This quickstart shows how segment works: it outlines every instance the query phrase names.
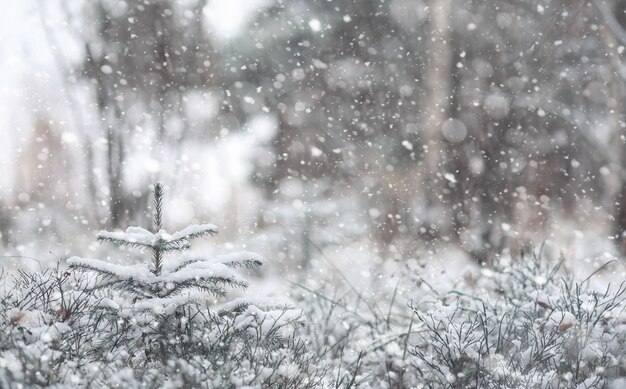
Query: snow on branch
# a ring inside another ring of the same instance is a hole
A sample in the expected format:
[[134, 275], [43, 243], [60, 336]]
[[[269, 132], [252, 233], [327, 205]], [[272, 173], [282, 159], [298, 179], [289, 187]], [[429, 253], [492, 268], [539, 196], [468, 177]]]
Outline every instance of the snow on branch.
[[208, 263], [204, 261], [201, 261], [192, 263], [180, 270], [156, 277], [160, 281], [176, 283], [180, 282], [199, 281], [207, 281], [226, 284], [232, 286], [247, 288], [248, 284], [246, 280], [230, 268], [223, 264], [217, 263]]
[[97, 259], [74, 257], [68, 258], [67, 262], [70, 268], [76, 268], [93, 271], [101, 275], [123, 279], [135, 279], [139, 281], [148, 282], [153, 275], [145, 266], [141, 264], [132, 266], [126, 266], [113, 264]]
[[150, 286], [171, 285], [157, 295], [171, 296], [190, 288], [196, 288], [218, 296], [225, 296], [226, 290], [221, 286], [227, 286], [233, 288], [248, 288], [248, 281], [223, 263], [212, 263], [205, 261], [189, 262], [184, 268], [158, 275], [151, 272], [145, 264], [126, 266], [111, 264], [101, 260], [73, 257], [67, 260], [70, 267], [93, 271], [110, 279], [105, 285], [110, 286], [120, 285], [126, 289], [134, 289], [138, 286], [143, 292], [146, 286], [150, 290]]
[[190, 292], [176, 296], [163, 298], [152, 298], [138, 301], [130, 306], [125, 308], [130, 312], [134, 312], [136, 310], [146, 310], [157, 313], [164, 314], [173, 314], [176, 309], [181, 306], [188, 305], [186, 304], [200, 303], [205, 300], [205, 296], [201, 293], [190, 291]]
[[169, 266], [172, 272], [180, 271], [190, 265], [198, 262], [215, 263], [222, 264], [232, 269], [244, 268], [247, 269], [253, 269], [260, 268], [264, 263], [263, 257], [256, 253], [245, 251], [217, 256], [213, 258], [208, 258], [194, 254], [184, 254], [175, 260], [170, 260]]
[[129, 227], [124, 231], [118, 231], [112, 232], [103, 230], [98, 233], [98, 241], [112, 242], [121, 246], [128, 246], [138, 248], [147, 248], [158, 249], [164, 251], [182, 251], [190, 248], [189, 240], [208, 235], [215, 235], [218, 231], [216, 226], [211, 224], [204, 224], [200, 225], [191, 225], [181, 230], [171, 234], [161, 228], [156, 234], [140, 227]]
[[279, 298], [257, 297], [242, 297], [221, 305], [218, 309], [218, 314], [221, 316], [232, 314], [240, 313], [246, 310], [249, 306], [253, 306], [259, 309], [266, 311], [282, 310], [286, 311], [295, 309], [293, 305], [287, 299]]
[[112, 232], [103, 230], [98, 233], [97, 239], [100, 241], [112, 242], [121, 246], [128, 246], [140, 248], [152, 248], [159, 240], [157, 236], [151, 232], [141, 227], [129, 227], [124, 231], [118, 231]]
[[174, 233], [170, 236], [169, 241], [173, 243], [177, 241], [194, 239], [208, 235], [212, 236], [218, 233], [218, 230], [216, 226], [212, 224], [203, 224], [199, 225], [190, 225], [186, 227], [181, 230]]
[[221, 286], [211, 283], [200, 280], [190, 280], [182, 282], [176, 282], [172, 283], [170, 287], [161, 294], [162, 297], [165, 298], [176, 295], [194, 288], [203, 292], [208, 293], [216, 297], [223, 297], [227, 295], [227, 290]]
[[260, 255], [252, 252], [244, 251], [242, 252], [236, 253], [219, 256], [217, 258], [218, 261], [231, 268], [260, 268], [263, 264], [264, 260]]

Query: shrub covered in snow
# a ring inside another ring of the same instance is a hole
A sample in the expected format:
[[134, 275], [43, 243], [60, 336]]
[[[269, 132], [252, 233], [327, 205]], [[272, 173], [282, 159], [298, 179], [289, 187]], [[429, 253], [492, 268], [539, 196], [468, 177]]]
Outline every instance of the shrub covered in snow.
[[73, 383], [74, 376], [71, 372], [79, 363], [86, 350], [83, 346], [88, 336], [81, 323], [86, 314], [90, 299], [82, 289], [84, 285], [82, 277], [63, 271], [59, 267], [34, 273], [20, 272], [9, 279], [6, 274], [2, 274], [0, 281], [3, 290], [0, 300], [0, 388], [11, 388], [45, 387], [63, 381]]
[[497, 265], [463, 281], [455, 291], [433, 288], [416, 273], [398, 281], [393, 293], [366, 293], [343, 276], [338, 287], [318, 287], [314, 280], [301, 285], [294, 295], [302, 309], [294, 309], [289, 301], [264, 298], [228, 298], [233, 288], [245, 289], [248, 284], [239, 271], [261, 267], [262, 258], [249, 252], [207, 258], [187, 252], [192, 239], [215, 234], [218, 229], [208, 224], [191, 226], [171, 234], [162, 229], [162, 186], [155, 185], [155, 228], [151, 231], [133, 226], [123, 232], [100, 232], [99, 240], [151, 253], [148, 261], [122, 266], [96, 259], [70, 257], [67, 268], [0, 276], [0, 388], [69, 387], [168, 388], [276, 387], [385, 388], [415, 387], [434, 388], [618, 388], [626, 381], [626, 287], [618, 284], [599, 291], [589, 286], [589, 278], [576, 283], [559, 264], [543, 260], [539, 254]]
[[301, 311], [293, 308], [289, 302], [262, 298], [224, 300], [230, 288], [247, 288], [247, 282], [237, 270], [261, 267], [263, 261], [258, 255], [246, 252], [210, 258], [190, 254], [170, 255], [189, 249], [191, 239], [217, 233], [216, 227], [208, 224], [190, 226], [171, 235], [162, 229], [161, 220], [163, 190], [158, 183], [155, 187], [155, 228], [153, 232], [133, 226], [123, 232], [100, 232], [98, 240], [151, 251], [150, 261], [133, 265], [116, 265], [101, 260], [73, 257], [68, 260], [69, 270], [30, 275], [23, 272], [2, 300], [4, 316], [1, 324], [9, 335], [1, 339], [0, 380], [2, 387], [24, 387], [58, 385], [73, 387], [212, 387], [271, 386], [289, 388], [314, 387], [321, 377], [304, 342], [293, 332], [300, 325]]
[[413, 310], [422, 329], [411, 352], [416, 358], [414, 367], [426, 386], [455, 387], [486, 387], [501, 388], [540, 387], [589, 388], [604, 387], [610, 382], [625, 375], [626, 318], [623, 314], [626, 290], [623, 284], [613, 287], [609, 286], [601, 293], [587, 287], [587, 280], [579, 284], [568, 278], [560, 271], [561, 262], [549, 267], [537, 254], [511, 265], [488, 271], [479, 281], [473, 294], [451, 292], [438, 297], [436, 302], [427, 306], [414, 306]]
[[626, 293], [624, 285], [609, 286], [601, 292], [591, 289], [587, 281], [574, 283], [561, 268], [561, 262], [553, 264], [534, 255], [503, 266], [485, 270], [476, 278], [468, 277], [457, 291], [436, 290], [425, 283], [415, 286], [405, 294], [414, 300], [403, 301], [394, 294], [387, 299], [372, 299], [349, 287], [341, 292], [306, 289], [300, 294], [308, 325], [306, 329], [313, 349], [327, 360], [337, 386], [351, 384], [357, 387], [492, 388], [589, 388], [618, 387], [626, 375], [626, 317], [624, 313]]

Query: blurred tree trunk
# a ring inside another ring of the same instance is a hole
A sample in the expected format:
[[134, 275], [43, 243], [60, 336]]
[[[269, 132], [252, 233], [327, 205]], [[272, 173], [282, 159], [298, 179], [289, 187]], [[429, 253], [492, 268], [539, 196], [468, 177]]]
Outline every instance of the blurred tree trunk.
[[435, 211], [428, 219], [429, 224], [436, 224], [437, 234], [443, 237], [448, 237], [455, 234], [451, 227], [452, 212], [446, 205], [446, 198], [449, 193], [448, 183], [444, 177], [446, 165], [446, 145], [441, 135], [441, 128], [444, 121], [449, 117], [449, 102], [452, 55], [452, 49], [450, 41], [450, 28], [451, 0], [431, 0], [430, 5], [430, 21], [427, 49], [427, 65], [424, 76], [425, 89], [421, 130], [424, 150], [424, 163], [422, 177], [422, 184], [426, 192], [427, 207]]
[[279, 189], [282, 180], [289, 175], [289, 147], [294, 131], [293, 127], [289, 124], [287, 116], [284, 110], [277, 109], [276, 114], [278, 121], [278, 131], [272, 143], [272, 153], [276, 158], [274, 167], [264, 181], [264, 194], [266, 199], [272, 199], [276, 194]]
[[613, 69], [612, 74], [612, 81], [609, 86], [609, 105], [612, 111], [611, 122], [613, 137], [611, 144], [613, 148], [614, 158], [614, 163], [611, 169], [618, 185], [617, 191], [614, 202], [615, 206], [614, 214], [615, 220], [613, 230], [614, 234], [620, 243], [619, 248], [626, 251], [626, 247], [621, 243], [623, 233], [626, 232], [626, 184], [624, 166], [626, 166], [626, 153], [625, 124], [622, 106], [624, 99], [624, 93], [623, 82], [619, 74], [621, 63], [619, 56], [616, 51], [618, 46], [614, 36], [605, 30], [603, 36], [607, 45], [610, 61]]
[[109, 225], [112, 229], [121, 227], [122, 216], [124, 209], [124, 194], [122, 189], [124, 160], [123, 139], [120, 132], [121, 118], [121, 113], [115, 102], [111, 102], [113, 91], [110, 91], [104, 77], [101, 71], [101, 67], [105, 64], [103, 60], [96, 59], [92, 52], [91, 48], [88, 43], [86, 46], [86, 68], [87, 74], [91, 77], [95, 84], [96, 94], [96, 103], [99, 113], [99, 117], [106, 123], [105, 136], [107, 148], [106, 153], [106, 164], [108, 191], [109, 215], [110, 213]]
[[1, 246], [6, 247], [11, 243], [11, 232], [13, 227], [13, 223], [12, 219], [11, 210], [5, 202], [0, 199], [0, 242]]
[[620, 44], [626, 45], [626, 30], [623, 26], [626, 17], [622, 11], [624, 2], [617, 1], [612, 10], [607, 3], [596, 0], [594, 2], [605, 24], [602, 29], [602, 37], [612, 70], [612, 77], [608, 90], [609, 100], [608, 104], [611, 114], [612, 137], [611, 141], [612, 165], [611, 169], [615, 178], [616, 188], [609, 188], [609, 193], [613, 192], [613, 215], [614, 219], [613, 232], [619, 247], [626, 255], [626, 236], [622, 235], [626, 232], [626, 168], [626, 123], [623, 110], [624, 100], [626, 96], [623, 85], [624, 81], [620, 74], [622, 65], [620, 56], [617, 51]]
[[124, 152], [121, 138], [117, 130], [112, 126], [107, 129], [107, 169], [108, 175], [109, 197], [110, 223], [112, 228], [116, 228], [120, 227], [123, 215], [126, 209], [122, 187], [123, 178]]
[[619, 44], [617, 37], [621, 36], [623, 40], [621, 44], [626, 46], [626, 32], [623, 28], [626, 17], [623, 11], [626, 2], [622, 1], [617, 1], [618, 5], [615, 10], [617, 17], [615, 23], [622, 28], [619, 32], [608, 29], [605, 30], [603, 36], [607, 44], [607, 48], [613, 71], [609, 90], [610, 104], [613, 114], [613, 137], [612, 144], [614, 148], [616, 166], [614, 168], [621, 184], [614, 203], [616, 207], [614, 215], [615, 219], [613, 232], [617, 238], [618, 246], [624, 255], [626, 252], [626, 212], [626, 121], [624, 115], [623, 106], [626, 96], [624, 88], [624, 80], [620, 74], [622, 65], [620, 56], [617, 51]]

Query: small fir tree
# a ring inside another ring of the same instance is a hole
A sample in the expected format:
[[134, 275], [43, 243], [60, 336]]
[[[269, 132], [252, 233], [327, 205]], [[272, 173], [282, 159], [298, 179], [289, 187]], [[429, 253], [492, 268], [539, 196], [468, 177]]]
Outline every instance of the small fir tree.
[[[151, 252], [150, 260], [136, 264], [118, 265], [95, 259], [72, 257], [67, 261], [73, 272], [58, 268], [53, 273], [21, 274], [7, 293], [0, 293], [0, 332], [6, 335], [0, 338], [0, 387], [43, 387], [74, 388], [101, 387], [154, 388], [171, 387], [220, 388], [250, 387], [307, 388], [320, 387], [325, 374], [316, 355], [308, 351], [307, 342], [296, 334], [301, 313], [284, 300], [246, 297], [225, 301], [227, 293], [234, 288], [245, 288], [249, 284], [236, 270], [258, 268], [263, 263], [259, 255], [247, 252], [209, 258], [187, 253], [192, 239], [217, 234], [217, 228], [212, 224], [192, 225], [170, 235], [163, 228], [163, 187], [157, 183], [154, 187], [154, 229], [150, 231], [137, 227], [130, 227], [124, 232], [100, 231], [98, 240]], [[0, 287], [5, 274], [0, 270]]]
[[[138, 227], [129, 227], [123, 232], [100, 231], [97, 240], [151, 251], [151, 261], [133, 265], [119, 265], [96, 259], [72, 257], [67, 261], [71, 268], [93, 273], [97, 276], [88, 290], [93, 293], [99, 293], [100, 302], [96, 305], [91, 319], [95, 330], [94, 342], [98, 342], [98, 358], [112, 353], [125, 359], [128, 365], [135, 366], [158, 361], [164, 363], [168, 358], [193, 354], [192, 348], [199, 346], [195, 335], [206, 336], [207, 323], [219, 325], [222, 317], [233, 317], [253, 308], [261, 312], [288, 310], [288, 303], [262, 299], [236, 299], [216, 309], [206, 309], [218, 298], [223, 298], [231, 288], [247, 288], [248, 282], [235, 270], [259, 268], [262, 264], [261, 256], [248, 252], [221, 256], [213, 260], [182, 252], [190, 249], [190, 240], [217, 234], [217, 227], [211, 224], [192, 225], [171, 234], [163, 230], [163, 186], [158, 183], [154, 185], [154, 232]], [[294, 316], [282, 314], [285, 318]]]

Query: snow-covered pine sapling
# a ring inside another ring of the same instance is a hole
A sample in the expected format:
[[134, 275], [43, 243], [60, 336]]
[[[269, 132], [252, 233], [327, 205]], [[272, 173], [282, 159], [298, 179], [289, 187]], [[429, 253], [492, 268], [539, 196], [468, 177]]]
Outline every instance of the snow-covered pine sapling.
[[[74, 257], [68, 259], [69, 268], [90, 272], [96, 276], [89, 290], [101, 299], [95, 310], [93, 317], [95, 329], [101, 333], [108, 333], [98, 340], [103, 346], [103, 352], [109, 353], [123, 344], [129, 348], [149, 350], [159, 343], [158, 351], [160, 359], [166, 343], [173, 347], [177, 338], [189, 337], [192, 323], [189, 316], [197, 315], [199, 307], [208, 307], [208, 301], [225, 296], [230, 288], [247, 288], [248, 283], [236, 270], [240, 268], [259, 268], [262, 264], [261, 256], [253, 253], [245, 252], [209, 259], [181, 252], [188, 250], [192, 239], [218, 234], [217, 227], [211, 224], [191, 225], [171, 234], [163, 229], [163, 186], [157, 183], [154, 187], [154, 228], [152, 232], [140, 227], [130, 227], [123, 231], [114, 232], [102, 231], [97, 235], [100, 242], [109, 242], [151, 252], [151, 260], [143, 263], [128, 265], [113, 264], [102, 260]], [[202, 315], [207, 320], [218, 320], [217, 308], [214, 315]], [[130, 363], [134, 354], [128, 350]], [[148, 361], [155, 358], [146, 357]]]
[[261, 256], [253, 253], [245, 252], [225, 257], [219, 262], [192, 255], [182, 254], [164, 263], [167, 253], [180, 252], [190, 249], [190, 240], [218, 233], [217, 227], [212, 224], [191, 225], [171, 234], [162, 228], [163, 198], [163, 186], [157, 182], [154, 187], [154, 233], [140, 227], [129, 227], [123, 232], [100, 231], [97, 239], [101, 242], [111, 242], [121, 246], [128, 246], [144, 250], [149, 249], [152, 254], [150, 264], [126, 265], [116, 265], [101, 260], [72, 257], [67, 261], [71, 268], [93, 271], [103, 278], [94, 288], [114, 288], [136, 294], [139, 299], [161, 298], [169, 298], [194, 289], [209, 292], [219, 297], [226, 295], [226, 287], [235, 287], [246, 288], [249, 284], [233, 269], [240, 268], [259, 268], [262, 264]]

